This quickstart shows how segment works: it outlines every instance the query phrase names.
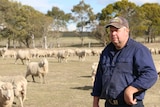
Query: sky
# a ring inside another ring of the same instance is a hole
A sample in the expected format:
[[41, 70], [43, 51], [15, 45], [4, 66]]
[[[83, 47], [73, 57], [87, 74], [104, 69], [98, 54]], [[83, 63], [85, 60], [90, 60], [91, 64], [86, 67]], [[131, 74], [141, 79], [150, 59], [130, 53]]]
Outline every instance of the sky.
[[[31, 6], [35, 9], [43, 13], [47, 13], [47, 11], [52, 9], [52, 7], [57, 7], [61, 10], [62, 10], [66, 13], [71, 13], [71, 8], [72, 10], [73, 6], [77, 5], [82, 0], [15, 0], [13, 1], [17, 1], [24, 5], [28, 5]], [[84, 0], [85, 3], [90, 5], [93, 10], [93, 11], [95, 14], [99, 12], [109, 4], [113, 3], [117, 1], [120, 1], [118, 0]], [[159, 3], [160, 5], [160, 0], [128, 0], [131, 2], [135, 3], [137, 5], [141, 5], [145, 3]], [[75, 29], [75, 25], [71, 25], [73, 24], [69, 25], [70, 30], [74, 30]]]

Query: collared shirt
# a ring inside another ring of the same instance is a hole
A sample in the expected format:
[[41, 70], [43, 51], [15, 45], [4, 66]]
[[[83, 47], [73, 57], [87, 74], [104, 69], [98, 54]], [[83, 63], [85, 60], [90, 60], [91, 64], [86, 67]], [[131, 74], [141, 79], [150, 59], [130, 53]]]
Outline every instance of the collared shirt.
[[124, 97], [124, 89], [130, 85], [139, 89], [143, 89], [144, 91], [139, 93], [137, 93], [133, 96], [135, 97], [139, 100], [140, 100], [144, 99], [145, 91], [151, 87], [152, 86], [153, 86], [156, 81], [158, 77], [156, 69], [150, 52], [147, 47], [129, 38], [128, 42], [124, 48], [120, 50], [116, 50], [114, 45], [112, 43], [108, 44], [104, 50], [102, 52], [99, 62], [95, 79], [93, 90], [91, 94], [93, 96], [98, 96], [98, 97], [102, 96], [106, 98], [119, 99], [123, 99]]

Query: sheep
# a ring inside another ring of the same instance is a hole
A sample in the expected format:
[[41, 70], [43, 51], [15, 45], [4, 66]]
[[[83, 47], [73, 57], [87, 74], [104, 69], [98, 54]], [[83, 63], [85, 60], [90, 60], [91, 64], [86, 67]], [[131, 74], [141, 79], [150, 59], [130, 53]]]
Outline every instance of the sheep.
[[0, 49], [0, 56], [4, 57], [3, 56], [3, 55], [8, 49], [5, 47], [1, 48]]
[[27, 92], [27, 81], [24, 76], [23, 76], [17, 75], [19, 76], [0, 76], [0, 81], [6, 82], [10, 82], [13, 86], [14, 95], [18, 100], [19, 98], [19, 100], [21, 107], [23, 107], [23, 102], [25, 101]]
[[5, 59], [5, 57], [15, 58], [16, 56], [16, 51], [14, 50], [9, 50], [7, 49], [2, 55], [3, 59]]
[[[20, 59], [23, 65], [24, 65], [23, 59], [24, 60], [28, 60], [28, 62], [30, 62], [31, 56], [31, 54], [29, 50], [18, 50], [16, 56], [15, 65], [18, 59]], [[26, 63], [27, 63], [27, 62], [26, 61]]]
[[47, 57], [47, 50], [44, 50], [40, 49], [39, 51], [38, 49], [38, 53], [37, 57], [40, 57], [38, 58], [43, 57]]
[[58, 52], [58, 50], [51, 50], [52, 52], [51, 53], [51, 57], [55, 57], [56, 59]]
[[12, 106], [14, 99], [14, 95], [13, 88], [12, 84], [8, 82], [4, 82], [0, 81], [0, 107], [12, 107]]
[[32, 58], [37, 58], [38, 57], [38, 53], [39, 49], [35, 48], [34, 49], [30, 49], [30, 53]]
[[78, 56], [80, 61], [84, 61], [86, 56], [86, 50], [76, 50], [75, 52], [77, 56]]
[[155, 48], [149, 48], [151, 54], [156, 54], [156, 52]]
[[58, 62], [62, 62], [62, 60], [65, 60], [66, 63], [67, 61], [68, 56], [69, 58], [69, 54], [68, 50], [59, 50], [57, 54], [58, 60]]
[[31, 75], [34, 83], [35, 81], [34, 76], [39, 76], [40, 80], [40, 83], [42, 83], [42, 78], [43, 80], [44, 85], [45, 83], [45, 77], [48, 72], [48, 60], [45, 58], [44, 58], [39, 62], [30, 62], [27, 66], [27, 71], [25, 76], [26, 80], [28, 76]]
[[92, 71], [91, 75], [92, 81], [92, 86], [93, 86], [95, 79], [95, 77], [97, 69], [98, 63], [96, 62], [94, 62], [91, 67]]
[[92, 50], [90, 49], [84, 49], [84, 50], [86, 54], [86, 56], [91, 56], [92, 54]]
[[99, 49], [92, 49], [92, 55], [95, 56], [99, 56], [101, 52], [101, 50]]

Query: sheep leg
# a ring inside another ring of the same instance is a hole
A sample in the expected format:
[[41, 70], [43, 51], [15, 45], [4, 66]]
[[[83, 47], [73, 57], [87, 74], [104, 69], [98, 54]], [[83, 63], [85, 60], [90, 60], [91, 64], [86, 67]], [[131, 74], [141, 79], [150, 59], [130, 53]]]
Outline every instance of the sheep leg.
[[21, 59], [22, 64], [24, 65], [23, 59]]
[[42, 85], [42, 76], [43, 75], [39, 74], [40, 82]]
[[21, 107], [23, 107], [23, 104], [22, 97], [19, 97], [19, 99]]
[[21, 93], [23, 103], [26, 99], [26, 86], [23, 86], [23, 91]]
[[17, 62], [18, 58], [17, 57], [14, 63], [17, 64]]
[[43, 84], [47, 83], [45, 81], [45, 77], [46, 76], [42, 75], [43, 79]]
[[25, 78], [27, 81], [27, 77], [31, 74], [26, 73]]
[[32, 74], [32, 79], [34, 83], [35, 81], [34, 76]]
[[30, 61], [30, 59], [27, 59], [26, 62], [27, 65]]
[[26, 94], [23, 94], [22, 97], [22, 98], [23, 103], [26, 99]]

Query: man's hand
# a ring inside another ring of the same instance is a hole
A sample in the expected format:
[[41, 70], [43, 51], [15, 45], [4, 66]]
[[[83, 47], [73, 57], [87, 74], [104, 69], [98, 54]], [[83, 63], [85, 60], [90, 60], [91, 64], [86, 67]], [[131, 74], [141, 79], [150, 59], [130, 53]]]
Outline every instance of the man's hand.
[[126, 88], [124, 92], [124, 98], [125, 102], [129, 105], [132, 105], [137, 104], [137, 99], [135, 99], [133, 95], [135, 95], [133, 94], [137, 92], [140, 90], [132, 86], [130, 86]]

